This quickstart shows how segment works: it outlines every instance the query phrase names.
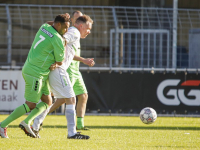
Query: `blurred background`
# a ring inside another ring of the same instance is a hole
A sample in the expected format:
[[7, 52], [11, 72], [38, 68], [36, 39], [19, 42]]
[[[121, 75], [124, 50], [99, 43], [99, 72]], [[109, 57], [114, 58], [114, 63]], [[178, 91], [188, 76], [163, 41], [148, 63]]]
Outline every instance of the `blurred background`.
[[[200, 63], [198, 58], [199, 54], [197, 51], [198, 43], [200, 42], [194, 40], [199, 36], [198, 32], [200, 14], [199, 10], [200, 4], [199, 0], [193, 0], [189, 1], [185, 0], [177, 1], [177, 6], [178, 10], [173, 11], [173, 0], [94, 0], [76, 0], [72, 1], [68, 0], [59, 0], [55, 1], [51, 0], [34, 0], [30, 1], [22, 0], [2, 0], [0, 7], [0, 65], [22, 66], [26, 59], [29, 49], [34, 38], [35, 34], [40, 26], [47, 21], [52, 20], [58, 14], [67, 12], [71, 14], [75, 10], [79, 10], [86, 14], [90, 15], [94, 22], [92, 33], [87, 39], [81, 41], [82, 57], [94, 57], [96, 61], [96, 67], [112, 67], [157, 68], [198, 68]], [[197, 60], [195, 64], [189, 61]], [[177, 38], [173, 39], [175, 32]]]

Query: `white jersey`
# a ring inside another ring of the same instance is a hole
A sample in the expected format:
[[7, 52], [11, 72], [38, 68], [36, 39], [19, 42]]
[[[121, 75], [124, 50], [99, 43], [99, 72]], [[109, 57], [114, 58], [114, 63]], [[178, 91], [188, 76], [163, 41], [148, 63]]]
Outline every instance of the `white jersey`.
[[65, 59], [63, 63], [60, 67], [61, 68], [65, 70], [67, 70], [67, 69], [71, 63], [73, 59], [75, 54], [75, 50], [73, 49], [77, 49], [80, 48], [80, 33], [78, 29], [74, 27], [70, 27], [68, 30], [68, 32], [64, 34], [64, 38], [66, 39], [67, 43], [65, 54]]
[[66, 98], [75, 97], [75, 94], [73, 90], [73, 85], [72, 85], [68, 74], [66, 70], [68, 70], [67, 69], [71, 63], [74, 57], [75, 53], [74, 49], [80, 47], [80, 33], [77, 28], [73, 27], [71, 27], [67, 30], [69, 31], [64, 35], [65, 40], [66, 38], [67, 44], [65, 54], [65, 59], [62, 65], [50, 72], [49, 77], [49, 82], [51, 89], [51, 90], [56, 98]]

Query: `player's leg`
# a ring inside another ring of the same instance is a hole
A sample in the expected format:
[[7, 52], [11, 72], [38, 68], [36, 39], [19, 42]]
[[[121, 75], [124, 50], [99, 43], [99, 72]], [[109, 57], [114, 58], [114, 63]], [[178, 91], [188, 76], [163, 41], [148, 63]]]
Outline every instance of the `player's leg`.
[[65, 115], [67, 120], [68, 138], [70, 138], [75, 139], [79, 137], [79, 139], [88, 139], [89, 136], [82, 135], [77, 133], [76, 130], [76, 116], [75, 105], [76, 103], [75, 94], [73, 90], [73, 87], [69, 78], [69, 76], [67, 72], [66, 71], [59, 68], [56, 69], [50, 72], [49, 78], [51, 89], [57, 99], [51, 109], [54, 110], [63, 104], [63, 101], [65, 101], [66, 105]]
[[[35, 118], [32, 126], [32, 130], [39, 136], [39, 132], [41, 124], [43, 124], [43, 120], [45, 119], [46, 115], [52, 112], [62, 105], [62, 104], [66, 102], [65, 101], [60, 100], [56, 101], [55, 102], [55, 103], [48, 108]], [[58, 71], [61, 69], [57, 68], [56, 69], [50, 72], [49, 77], [49, 81], [52, 93], [51, 91], [51, 96], [54, 100], [54, 96], [53, 92], [55, 92], [55, 95], [60, 96], [58, 91], [59, 91], [60, 88], [62, 88], [62, 78], [60, 78], [61, 76], [60, 77], [60, 72], [62, 73], [62, 69], [61, 71]]]
[[51, 101], [51, 96], [49, 95], [44, 95], [43, 93], [41, 100], [43, 101], [37, 104], [35, 109], [33, 109], [26, 119], [25, 118], [24, 122], [30, 125], [32, 121], [36, 116], [40, 114], [49, 107], [50, 104], [51, 106], [51, 103], [46, 101]]
[[[32, 126], [32, 129], [35, 134], [37, 134], [38, 139], [40, 137], [39, 135], [39, 131], [40, 125], [44, 120], [47, 114], [48, 114], [54, 111], [58, 108], [63, 104], [66, 103], [67, 105], [65, 114], [68, 121], [67, 122], [69, 123], [68, 127], [68, 131], [69, 135], [75, 135], [76, 133], [76, 129], [74, 132], [75, 124], [75, 119], [72, 118], [75, 118], [76, 114], [75, 115], [75, 99], [71, 100], [71, 98], [58, 98], [54, 104], [50, 106], [47, 110], [44, 111], [39, 115], [35, 118]], [[74, 108], [74, 109], [71, 110], [71, 108]]]
[[30, 108], [29, 107], [26, 103], [16, 108], [5, 120], [1, 122], [0, 127], [0, 136], [3, 138], [8, 138], [7, 131], [7, 126], [13, 121], [17, 119], [23, 115], [30, 111]]
[[77, 105], [77, 115], [78, 117], [82, 117], [83, 118], [85, 114], [87, 101], [88, 99], [88, 94], [86, 93], [78, 95], [77, 96], [78, 100]]
[[[52, 93], [56, 92], [55, 94], [57, 95], [60, 93], [56, 91], [59, 91], [59, 88], [62, 88], [62, 78], [59, 77], [61, 77], [60, 74], [59, 68], [56, 68], [56, 69], [50, 72], [49, 77], [49, 82], [51, 89], [52, 92], [51, 91], [51, 96], [55, 97], [53, 96], [55, 95]], [[38, 135], [40, 125], [43, 121], [47, 114], [49, 113], [50, 109], [50, 108], [48, 109], [47, 109], [40, 115], [36, 117], [32, 126], [33, 127], [33, 131], [38, 133]], [[61, 101], [57, 101], [57, 102], [53, 104], [51, 108], [53, 109], [50, 110], [55, 109], [60, 106], [58, 104], [56, 107], [56, 103], [57, 104]]]
[[[48, 107], [47, 103], [46, 103], [42, 101], [41, 103], [40, 101], [40, 103], [36, 105], [36, 108], [32, 110], [32, 111], [26, 119], [20, 123], [19, 127], [24, 130], [25, 134], [29, 135], [28, 136], [36, 138], [40, 136], [36, 134], [38, 133], [36, 132], [34, 133], [31, 128], [30, 124], [34, 118], [44, 111], [44, 110], [48, 109]], [[43, 95], [41, 99], [43, 100], [45, 99], [49, 99], [50, 97], [51, 96]]]
[[35, 118], [32, 126], [32, 130], [35, 134], [37, 137], [38, 138], [40, 138], [39, 131], [40, 131], [40, 127], [44, 120], [46, 116], [50, 113], [54, 111], [58, 108], [63, 104], [65, 103], [65, 100], [61, 99], [57, 99], [59, 100], [55, 101], [55, 103], [51, 105], [48, 109], [45, 110], [39, 115]]
[[28, 136], [36, 138], [36, 136], [32, 130], [30, 124], [33, 120], [34, 118], [40, 114], [45, 110], [51, 105], [52, 101], [50, 93], [50, 89], [48, 81], [46, 81], [38, 80], [35, 85], [34, 87], [36, 88], [33, 90], [37, 92], [37, 96], [41, 96], [39, 98], [37, 97], [38, 100], [36, 101], [31, 101], [37, 103], [39, 100], [40, 99], [43, 101], [37, 104], [35, 109], [33, 109], [26, 119], [20, 123], [19, 127], [25, 132]]
[[75, 97], [70, 97], [72, 98], [67, 98], [66, 101], [66, 107], [65, 114], [67, 121], [68, 135], [68, 139], [89, 139], [90, 137], [86, 135], [82, 135], [82, 134], [76, 132], [76, 114], [75, 107], [76, 101]]
[[[2, 138], [8, 138], [6, 130], [8, 125], [13, 121], [17, 119], [31, 110], [35, 108], [36, 104], [28, 101], [26, 101], [26, 103], [16, 108], [5, 120], [1, 122], [0, 126], [0, 130], [1, 130], [0, 134]], [[35, 82], [36, 82], [35, 78], [23, 74], [23, 78], [24, 78], [26, 84], [25, 85], [25, 98], [26, 100], [30, 98], [30, 97], [27, 96], [33, 94], [33, 98], [32, 96], [31, 99], [37, 99], [37, 98], [36, 94], [37, 95], [33, 89], [32, 91], [32, 87], [35, 86]]]
[[40, 126], [43, 122], [46, 116], [49, 112], [49, 111], [52, 106], [52, 105], [45, 110], [39, 115], [34, 119], [32, 126], [32, 128], [34, 132], [35, 133], [39, 134], [38, 130], [39, 131], [40, 130]]
[[80, 130], [88, 130], [88, 128], [84, 127], [84, 119], [86, 108], [86, 106], [88, 98], [87, 90], [82, 77], [81, 74], [78, 79], [75, 79], [71, 78], [71, 79], [73, 86], [73, 87], [75, 94], [78, 98], [76, 111], [77, 113], [77, 129]]
[[67, 124], [68, 136], [69, 137], [76, 135], [76, 116], [75, 105], [76, 103], [75, 94], [73, 90], [73, 87], [69, 78], [69, 77], [68, 73], [64, 70], [60, 69], [55, 69], [57, 70], [51, 71], [50, 76], [49, 75], [51, 89], [57, 99], [53, 106], [52, 105], [51, 111], [53, 111], [64, 103], [66, 103], [66, 107], [65, 114], [67, 120]]
[[63, 104], [65, 103], [65, 100], [61, 99], [57, 99], [59, 100], [56, 100], [54, 104], [52, 104], [49, 108], [44, 111], [39, 115], [35, 118], [32, 126], [35, 131], [39, 131], [40, 127], [40, 125], [43, 121], [45, 119], [46, 115], [54, 111], [58, 108]]
[[77, 106], [77, 129], [83, 129], [87, 130], [89, 128], [84, 128], [84, 118], [86, 110], [86, 106], [88, 98], [88, 94], [86, 93], [78, 95], [77, 94], [78, 99]]
[[58, 98], [52, 106], [50, 110], [49, 109], [49, 113], [52, 113], [53, 112], [58, 108], [65, 103], [65, 100], [63, 99]]
[[[43, 122], [43, 121], [48, 113], [49, 113], [50, 109], [52, 106], [52, 104], [47, 110], [43, 111], [40, 115], [35, 118], [32, 126], [32, 131], [33, 129], [34, 133], [38, 135], [39, 138], [40, 136], [39, 135], [39, 131], [42, 130]], [[55, 103], [56, 99], [54, 96], [54, 95], [51, 91], [52, 103]]]
[[76, 116], [75, 105], [76, 101], [75, 97], [70, 97], [72, 98], [65, 98], [66, 102], [65, 114], [67, 121], [68, 137], [74, 136], [76, 133]]

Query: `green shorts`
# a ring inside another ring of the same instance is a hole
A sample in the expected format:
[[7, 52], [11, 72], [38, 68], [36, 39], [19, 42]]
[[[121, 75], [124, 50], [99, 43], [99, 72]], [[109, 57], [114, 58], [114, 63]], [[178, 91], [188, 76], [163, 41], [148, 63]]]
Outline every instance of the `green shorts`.
[[24, 96], [27, 101], [34, 103], [38, 103], [41, 98], [42, 94], [46, 95], [50, 95], [50, 88], [48, 80], [44, 81], [41, 79], [36, 78], [32, 76], [22, 73], [23, 77], [25, 81], [25, 92]]
[[75, 95], [80, 95], [88, 92], [87, 91], [87, 90], [83, 79], [81, 75], [77, 78], [73, 78], [73, 76], [70, 76], [70, 79], [73, 86], [73, 89], [75, 93]]

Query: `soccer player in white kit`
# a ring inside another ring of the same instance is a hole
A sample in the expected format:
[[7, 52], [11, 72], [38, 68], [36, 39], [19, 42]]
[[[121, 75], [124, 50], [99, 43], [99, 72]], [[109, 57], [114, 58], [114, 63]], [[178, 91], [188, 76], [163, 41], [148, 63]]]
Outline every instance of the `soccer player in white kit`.
[[64, 103], [66, 103], [66, 108], [65, 113], [67, 121], [68, 133], [68, 138], [71, 139], [87, 139], [91, 138], [89, 136], [80, 134], [80, 132], [76, 133], [76, 113], [75, 108], [76, 100], [72, 85], [68, 74], [66, 71], [73, 59], [79, 61], [80, 61], [88, 65], [93, 67], [94, 63], [93, 59], [85, 59], [81, 57], [75, 56], [75, 49], [79, 49], [80, 47], [80, 38], [84, 38], [89, 34], [92, 27], [93, 21], [89, 16], [85, 15], [78, 17], [77, 19], [74, 26], [70, 27], [64, 37], [66, 39], [67, 45], [66, 44], [65, 59], [63, 65], [59, 66], [55, 64], [51, 65], [50, 69], [51, 71], [49, 75], [49, 85], [50, 83], [51, 90], [56, 98], [57, 98], [56, 102], [52, 105], [52, 107], [44, 111], [42, 114], [35, 118], [33, 125], [32, 124], [32, 129], [34, 132], [39, 138], [39, 132], [40, 122], [41, 124], [48, 113], [52, 112], [59, 107]]

